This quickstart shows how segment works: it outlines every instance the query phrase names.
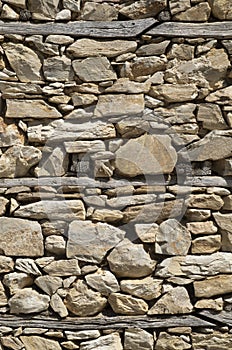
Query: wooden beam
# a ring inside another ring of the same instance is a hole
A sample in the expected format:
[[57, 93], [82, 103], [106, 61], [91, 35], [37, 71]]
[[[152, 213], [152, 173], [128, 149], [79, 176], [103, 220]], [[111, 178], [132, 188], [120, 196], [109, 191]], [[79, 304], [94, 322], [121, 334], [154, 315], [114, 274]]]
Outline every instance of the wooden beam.
[[166, 22], [156, 26], [146, 33], [146, 34], [154, 36], [176, 37], [199, 38], [209, 38], [224, 39], [228, 39], [232, 38], [232, 21], [225, 22], [203, 23], [195, 23], [173, 22]]
[[200, 317], [201, 316], [204, 316], [204, 319], [206, 319], [210, 321], [211, 322], [219, 322], [223, 324], [231, 327], [232, 325], [232, 311], [228, 311], [216, 312], [204, 310], [204, 311], [199, 312]]

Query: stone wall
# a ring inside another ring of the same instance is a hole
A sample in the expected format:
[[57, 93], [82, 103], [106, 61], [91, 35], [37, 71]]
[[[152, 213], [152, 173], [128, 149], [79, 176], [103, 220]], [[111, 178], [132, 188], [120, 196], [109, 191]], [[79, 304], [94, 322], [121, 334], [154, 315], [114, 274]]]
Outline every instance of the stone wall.
[[[191, 31], [186, 37], [172, 35], [158, 36], [152, 33], [158, 22], [141, 30], [140, 35], [123, 38], [95, 37], [94, 32], [87, 36], [53, 34], [19, 35], [21, 21], [31, 21], [35, 26], [40, 23], [74, 21], [126, 21], [153, 17], [160, 22], [207, 22], [214, 23], [232, 19], [232, 5], [230, 0], [168, 0], [141, 1], [15, 0], [3, 0], [1, 7], [1, 34], [5, 24], [15, 23], [15, 34], [0, 35], [0, 85], [1, 97], [0, 144], [0, 349], [27, 350], [58, 349], [102, 350], [229, 349], [232, 344], [232, 191], [232, 99], [231, 74], [232, 41], [219, 36], [206, 37], [204, 32], [197, 39]], [[96, 324], [80, 327], [77, 320], [93, 320]], [[41, 321], [39, 325], [27, 323], [29, 319]], [[100, 325], [104, 319], [109, 321], [109, 327]], [[129, 327], [120, 325], [122, 321], [131, 323]], [[120, 315], [117, 325], [110, 323]], [[52, 326], [52, 319], [60, 321]]]

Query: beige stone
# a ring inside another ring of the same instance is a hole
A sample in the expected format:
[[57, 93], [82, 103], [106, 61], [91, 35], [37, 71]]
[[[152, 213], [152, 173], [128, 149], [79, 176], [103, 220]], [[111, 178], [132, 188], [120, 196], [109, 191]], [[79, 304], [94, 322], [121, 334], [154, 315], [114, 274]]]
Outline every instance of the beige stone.
[[194, 46], [192, 46], [185, 44], [173, 44], [170, 51], [167, 54], [167, 58], [170, 59], [175, 59], [189, 61], [187, 60], [192, 60], [194, 57]]
[[140, 315], [145, 314], [148, 310], [148, 306], [146, 302], [144, 300], [136, 298], [126, 295], [118, 293], [111, 293], [108, 299], [108, 301], [113, 310], [116, 314], [131, 315]]
[[191, 250], [192, 254], [208, 254], [213, 253], [220, 250], [221, 246], [221, 235], [208, 235], [208, 236], [196, 238], [196, 239], [192, 241], [192, 246]]
[[115, 93], [129, 94], [133, 94], [148, 93], [150, 89], [151, 83], [148, 81], [142, 83], [129, 80], [129, 78], [119, 78], [113, 85], [107, 88], [106, 88], [105, 92], [110, 93]]
[[232, 159], [228, 158], [226, 159], [221, 159], [217, 161], [214, 162], [213, 165], [214, 168], [217, 173], [224, 176], [228, 176], [232, 175]]
[[221, 209], [223, 205], [223, 201], [221, 197], [217, 195], [213, 194], [192, 194], [189, 196], [188, 205], [189, 207], [217, 210]]
[[9, 99], [6, 101], [7, 105], [6, 117], [9, 118], [22, 119], [26, 118], [39, 119], [53, 119], [60, 118], [63, 116], [52, 106], [48, 105], [45, 101], [41, 100], [33, 99], [35, 100], [19, 99]]
[[25, 288], [23, 287], [28, 287], [32, 285], [34, 280], [33, 279], [31, 276], [25, 273], [22, 273], [14, 272], [12, 273], [11, 273], [4, 275], [3, 280], [4, 285], [8, 287], [10, 291], [11, 294], [13, 294], [19, 290]]
[[156, 236], [159, 230], [159, 226], [155, 223], [151, 224], [135, 224], [135, 232], [142, 242], [147, 243], [155, 243], [156, 239]]
[[165, 54], [166, 49], [168, 46], [170, 42], [169, 40], [165, 40], [157, 43], [151, 43], [144, 45], [140, 46], [136, 53], [139, 56], [158, 56], [164, 54]]
[[208, 3], [206, 2], [202, 2], [204, 3], [200, 3], [186, 10], [175, 15], [174, 18], [176, 20], [186, 22], [204, 22], [208, 20], [210, 16], [211, 10], [211, 9]]
[[8, 199], [4, 198], [5, 197], [0, 197], [0, 216], [3, 216], [4, 215], [6, 211], [6, 207], [9, 202]]
[[192, 337], [193, 349], [196, 350], [200, 350], [206, 348], [208, 349], [206, 350], [213, 350], [217, 348], [221, 350], [225, 350], [229, 348], [231, 344], [232, 340], [232, 334], [223, 333], [215, 330], [213, 332], [209, 334], [199, 333], [194, 332], [192, 333]]
[[188, 229], [191, 233], [195, 235], [206, 234], [213, 234], [217, 232], [218, 230], [217, 225], [216, 227], [213, 221], [205, 221], [203, 222], [190, 222], [186, 224]]
[[190, 0], [169, 0], [169, 3], [171, 14], [174, 15], [180, 12], [183, 12], [190, 8], [191, 8]]
[[[1, 344], [5, 347], [9, 349], [17, 350], [21, 350], [24, 346], [22, 342], [17, 338], [11, 335], [7, 335], [9, 336], [5, 336], [1, 337]], [[1, 348], [2, 350], [2, 347]]]
[[8, 299], [6, 293], [6, 292], [2, 283], [1, 281], [0, 284], [0, 307], [5, 306], [8, 304]]
[[209, 277], [201, 281], [195, 281], [193, 285], [194, 287], [195, 296], [199, 298], [207, 298], [213, 296], [226, 294], [232, 292], [232, 276], [230, 275], [216, 275], [218, 276]]
[[68, 316], [68, 311], [61, 297], [56, 293], [51, 296], [50, 305], [54, 312], [58, 313], [61, 318], [64, 318]]
[[87, 82], [99, 82], [104, 81], [113, 80], [117, 79], [117, 76], [112, 67], [109, 60], [105, 57], [90, 57], [81, 61], [79, 60], [75, 60], [72, 62], [73, 68], [76, 74], [82, 81]]
[[95, 273], [86, 275], [85, 279], [88, 285], [95, 290], [99, 292], [103, 295], [109, 295], [109, 294], [114, 292], [118, 292], [120, 289], [118, 282], [116, 278], [110, 271], [106, 270], [98, 269]]
[[213, 216], [217, 224], [220, 228], [221, 229], [229, 232], [232, 233], [232, 214], [228, 213], [229, 214], [222, 214], [218, 212], [219, 213], [213, 213]]
[[109, 4], [105, 3], [99, 3], [89, 2], [87, 1], [84, 5], [81, 11], [81, 16], [79, 17], [83, 20], [92, 21], [102, 21], [104, 18], [104, 21], [108, 21], [117, 20], [118, 14], [118, 13], [117, 9], [113, 6]]
[[33, 15], [33, 19], [42, 20], [50, 20], [55, 19], [56, 16], [59, 10], [58, 9], [59, 0], [39, 0], [35, 3], [33, 0], [29, 0], [28, 3], [28, 9]]
[[87, 342], [82, 342], [81, 347], [80, 345], [80, 350], [123, 350], [122, 344], [121, 343], [121, 339], [119, 333], [113, 333], [108, 335], [102, 336], [95, 340], [85, 341]]
[[62, 57], [56, 56], [58, 57], [53, 57], [45, 59], [43, 65], [43, 69], [44, 75], [46, 80], [51, 81], [59, 82], [60, 81], [64, 82], [68, 81], [72, 79], [71, 68], [71, 60], [65, 56], [60, 56]]
[[5, 273], [10, 272], [14, 269], [14, 262], [12, 258], [1, 255], [0, 256], [0, 269], [1, 273]]
[[61, 350], [61, 348], [58, 341], [51, 340], [43, 337], [37, 336], [21, 336], [20, 338], [24, 345], [26, 350], [43, 350], [47, 349], [52, 350]]
[[57, 289], [61, 288], [63, 284], [62, 278], [53, 276], [40, 276], [35, 279], [35, 283], [42, 291], [51, 296], [53, 294], [57, 291]]
[[101, 334], [99, 330], [82, 330], [80, 331], [64, 331], [65, 335], [66, 336], [68, 340], [80, 340], [93, 339], [98, 338], [102, 335]]
[[180, 337], [179, 336], [171, 335], [165, 332], [161, 332], [159, 335], [159, 336], [154, 349], [157, 350], [168, 350], [166, 349], [175, 350], [180, 350], [191, 349], [191, 344], [190, 344]]
[[156, 279], [150, 276], [142, 279], [130, 280], [122, 280], [120, 283], [120, 287], [122, 291], [132, 295], [139, 298], [146, 300], [151, 300], [157, 298], [161, 295], [162, 284], [162, 280]]
[[118, 210], [100, 209], [96, 209], [91, 216], [91, 220], [96, 221], [98, 221], [110, 223], [116, 223], [122, 219], [123, 218], [123, 214], [122, 212]]
[[167, 62], [166, 58], [155, 56], [149, 56], [147, 57], [138, 57], [134, 59], [130, 67], [131, 72], [134, 78], [136, 78], [140, 76], [145, 76], [152, 75], [157, 72], [165, 70]]
[[232, 8], [230, 0], [210, 0], [210, 4], [212, 8], [212, 13], [215, 18], [222, 20], [232, 20]]
[[142, 329], [138, 328], [130, 328], [125, 330], [124, 339], [124, 349], [127, 350], [153, 350], [154, 340], [154, 338], [152, 334]]
[[224, 201], [223, 210], [231, 211], [232, 209], [232, 195], [230, 195], [223, 198]]
[[132, 2], [134, 3], [122, 7], [120, 11], [121, 14], [130, 18], [131, 19], [137, 19], [156, 16], [156, 15], [164, 9], [166, 8], [167, 2], [166, 0], [154, 0], [151, 2], [147, 0], [138, 0], [140, 1]]
[[201, 221], [201, 222], [206, 220], [210, 218], [211, 214], [211, 211], [207, 209], [189, 209], [191, 208], [187, 209], [185, 213], [185, 217], [186, 217], [188, 221]]
[[0, 117], [0, 147], [8, 147], [16, 145], [20, 145], [24, 143], [24, 136], [20, 133], [18, 128], [15, 124], [11, 124], [7, 125], [4, 121], [3, 118]]
[[66, 243], [63, 237], [61, 236], [55, 235], [51, 235], [45, 238], [45, 247], [46, 251], [52, 254], [57, 255], [64, 255], [66, 251]]
[[29, 314], [39, 312], [41, 312], [48, 309], [50, 300], [49, 296], [42, 295], [35, 291], [30, 288], [23, 288], [25, 289], [18, 290], [9, 301], [10, 311], [13, 314]]
[[18, 13], [11, 8], [11, 7], [6, 4], [5, 3], [2, 7], [1, 12], [1, 19], [14, 20], [19, 20], [19, 18], [20, 18]]
[[228, 86], [215, 92], [213, 92], [206, 97], [206, 101], [209, 102], [216, 102], [219, 104], [231, 104], [232, 92], [232, 86]]
[[204, 299], [200, 300], [195, 303], [194, 307], [198, 309], [208, 309], [218, 311], [222, 311], [223, 309], [223, 298], [217, 298], [215, 299]]
[[[72, 96], [72, 101], [74, 106], [87, 106], [93, 104], [95, 101], [96, 103], [98, 99], [95, 95], [91, 94], [88, 94], [74, 93]], [[71, 113], [75, 113], [75, 109], [74, 111]]]
[[164, 85], [153, 86], [148, 94], [155, 98], [167, 102], [171, 103], [176, 102], [184, 102], [194, 100], [198, 95], [198, 91], [197, 87], [193, 84], [181, 84], [177, 85], [173, 84], [162, 84]]
[[70, 259], [66, 260], [63, 260], [53, 261], [45, 265], [45, 266], [43, 269], [45, 272], [52, 276], [64, 277], [65, 276], [78, 276], [82, 273], [81, 272], [77, 259]]
[[223, 117], [221, 110], [219, 106], [215, 104], [206, 103], [204, 104], [200, 104], [198, 108], [197, 119], [198, 121], [203, 123], [203, 128], [210, 130], [221, 129], [227, 129], [228, 127]]

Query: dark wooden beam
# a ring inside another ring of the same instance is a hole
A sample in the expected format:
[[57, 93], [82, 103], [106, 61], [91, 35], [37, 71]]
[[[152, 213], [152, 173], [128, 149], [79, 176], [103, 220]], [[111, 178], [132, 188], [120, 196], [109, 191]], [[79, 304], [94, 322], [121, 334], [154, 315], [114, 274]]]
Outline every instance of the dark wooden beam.
[[200, 317], [201, 316], [204, 316], [204, 319], [206, 319], [210, 321], [211, 322], [215, 322], [215, 321], [220, 323], [231, 327], [232, 325], [232, 311], [228, 311], [216, 312], [204, 310], [204, 311], [199, 312]]

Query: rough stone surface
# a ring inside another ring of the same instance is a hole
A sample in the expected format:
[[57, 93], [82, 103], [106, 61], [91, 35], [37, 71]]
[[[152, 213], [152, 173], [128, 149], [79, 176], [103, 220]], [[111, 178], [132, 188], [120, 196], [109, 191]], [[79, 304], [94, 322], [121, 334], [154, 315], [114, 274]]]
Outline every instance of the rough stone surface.
[[87, 59], [81, 61], [77, 60], [78, 61], [73, 61], [73, 67], [76, 74], [82, 81], [87, 82], [98, 82], [110, 80], [115, 80], [117, 77], [116, 73], [114, 72], [112, 68], [109, 60], [105, 57], [92, 57], [88, 58], [85, 58]]
[[206, 347], [210, 350], [212, 350], [216, 348], [214, 347], [218, 347], [221, 349], [227, 349], [230, 345], [232, 341], [232, 336], [231, 334], [227, 334], [221, 333], [215, 330], [210, 334], [199, 333], [195, 333], [195, 332], [192, 334], [193, 348], [197, 350], [200, 350]]
[[71, 60], [65, 56], [61, 56], [63, 57], [57, 57], [47, 58], [44, 62], [43, 66], [43, 70], [45, 78], [49, 81], [56, 81], [54, 82], [61, 81], [63, 82], [71, 80]]
[[111, 272], [106, 270], [98, 269], [95, 273], [91, 274], [88, 274], [85, 278], [88, 285], [95, 290], [99, 292], [103, 295], [108, 295], [111, 293], [118, 292], [120, 289], [118, 282], [116, 278]]
[[17, 291], [9, 301], [10, 311], [11, 313], [16, 314], [26, 314], [37, 313], [48, 309], [50, 300], [49, 296], [43, 295], [35, 291], [30, 288], [24, 288], [24, 289]]
[[21, 336], [20, 338], [24, 345], [26, 350], [35, 350], [35, 349], [39, 350], [43, 350], [47, 349], [52, 350], [61, 350], [61, 347], [57, 341], [52, 340], [38, 336]]
[[80, 349], [81, 350], [123, 350], [119, 333], [114, 333], [107, 335], [97, 338], [99, 339], [87, 341], [82, 343]]
[[212, 12], [214, 17], [221, 20], [231, 20], [232, 18], [232, 9], [231, 4], [229, 0], [210, 0], [210, 3], [212, 7]]
[[193, 84], [181, 84], [177, 85], [167, 84], [162, 84], [164, 85], [160, 85], [153, 87], [152, 86], [149, 94], [153, 97], [157, 99], [164, 100], [171, 103], [176, 102], [184, 102], [194, 100], [198, 95], [198, 91], [195, 85]]
[[175, 335], [171, 335], [165, 332], [161, 332], [155, 346], [155, 350], [165, 350], [169, 349], [176, 350], [180, 350], [191, 349], [191, 344], [190, 344], [180, 337]]
[[12, 118], [21, 119], [25, 118], [40, 119], [56, 119], [61, 117], [62, 115], [52, 106], [48, 105], [45, 101], [41, 100], [26, 100], [14, 99], [11, 99], [7, 100], [7, 109], [6, 114], [7, 118]]
[[127, 6], [122, 7], [120, 11], [121, 14], [130, 18], [131, 19], [137, 19], [155, 16], [156, 15], [164, 9], [166, 8], [167, 2], [166, 0], [155, 0], [151, 2], [147, 0], [139, 0]]
[[131, 329], [127, 329], [125, 332], [124, 339], [124, 349], [127, 350], [153, 350], [154, 338], [151, 334], [146, 331], [142, 329], [134, 328], [136, 329], [132, 328]]
[[122, 280], [120, 283], [120, 287], [122, 291], [132, 295], [136, 297], [141, 298], [145, 300], [151, 300], [155, 298], [157, 298], [161, 295], [162, 285], [162, 280], [156, 279], [150, 276], [145, 278], [136, 280]]
[[194, 284], [194, 289], [196, 297], [204, 297], [202, 298], [231, 293], [232, 291], [231, 283], [232, 279], [231, 275], [219, 275], [217, 276], [213, 276], [201, 281], [195, 281]]
[[55, 19], [56, 15], [58, 12], [58, 8], [59, 0], [39, 0], [35, 3], [33, 0], [29, 0], [28, 5], [28, 10], [32, 12], [34, 19], [43, 20], [49, 19], [47, 20]]
[[129, 315], [141, 315], [146, 313], [148, 309], [148, 305], [147, 304], [144, 300], [118, 293], [111, 293], [108, 299], [108, 301], [114, 312], [118, 314]]

